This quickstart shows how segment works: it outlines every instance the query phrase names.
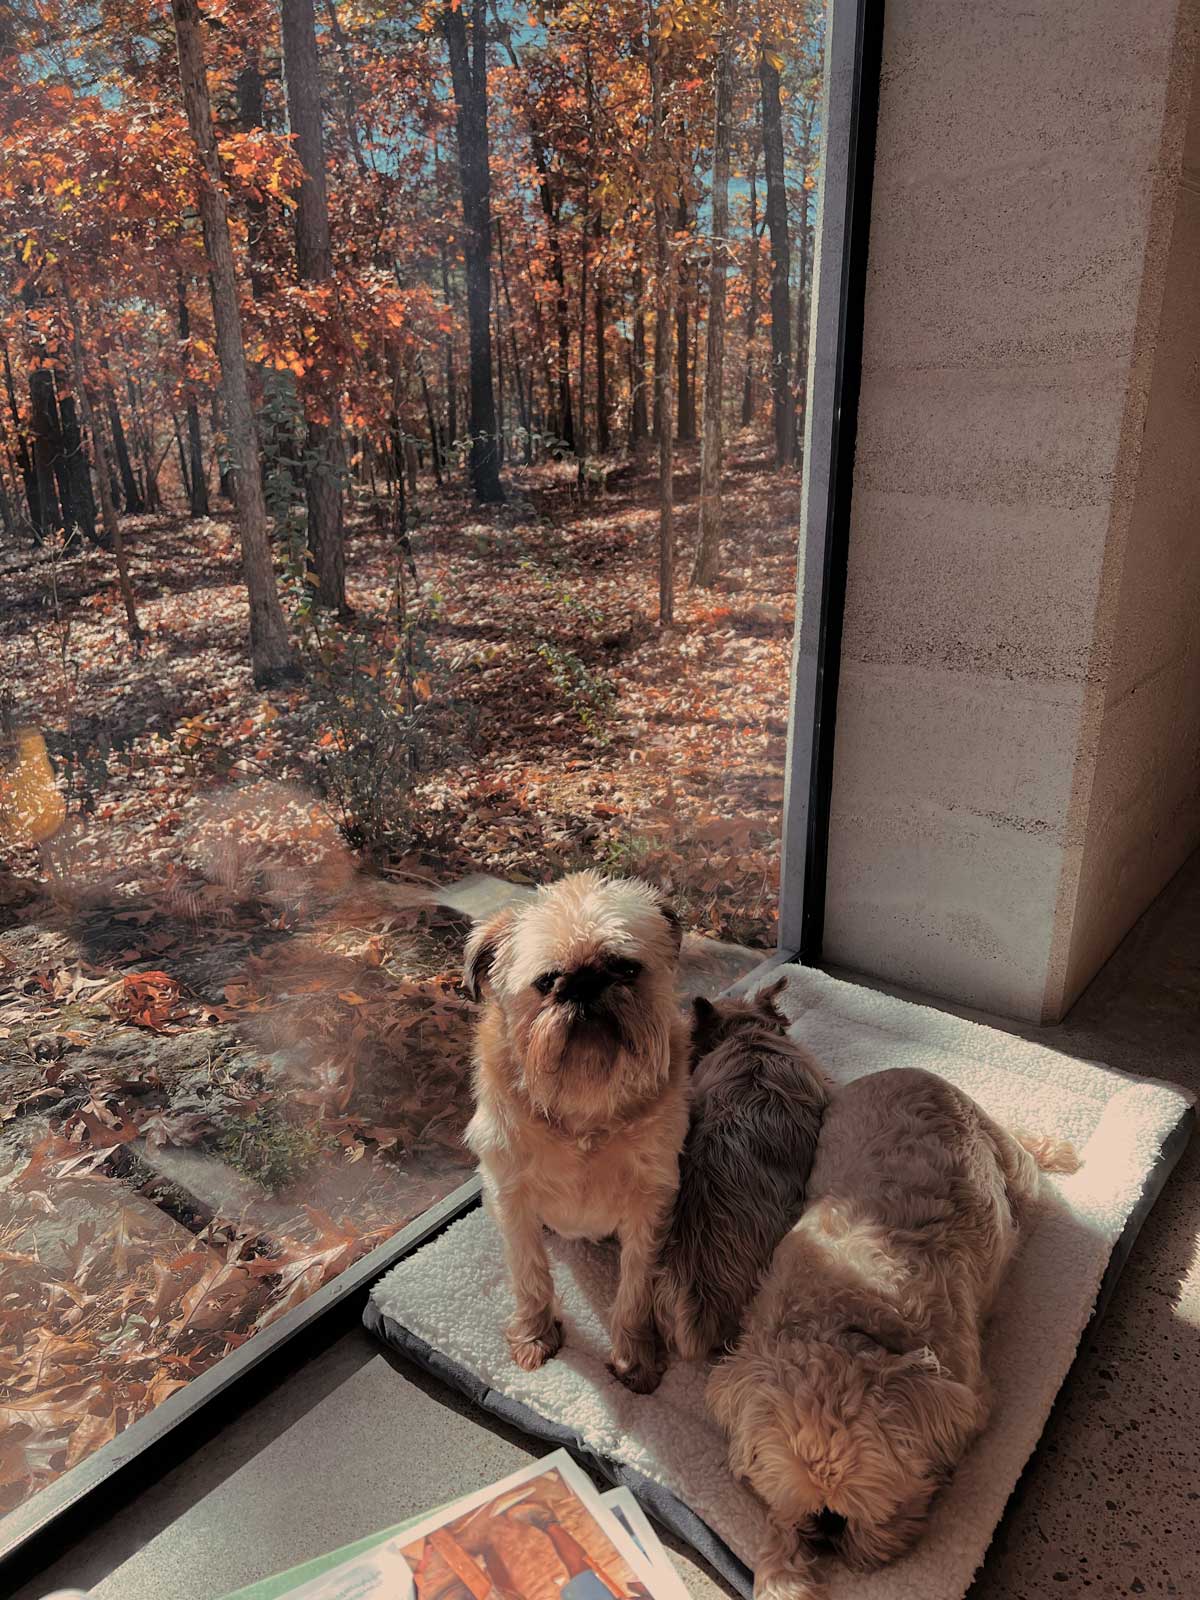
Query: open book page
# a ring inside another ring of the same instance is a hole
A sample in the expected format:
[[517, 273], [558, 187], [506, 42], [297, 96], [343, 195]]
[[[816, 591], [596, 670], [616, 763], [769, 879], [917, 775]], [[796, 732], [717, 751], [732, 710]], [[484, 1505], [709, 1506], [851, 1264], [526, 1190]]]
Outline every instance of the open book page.
[[415, 1587], [411, 1568], [403, 1552], [408, 1534], [392, 1536], [371, 1548], [353, 1556], [285, 1593], [285, 1600], [411, 1600]]
[[358, 1543], [341, 1560], [326, 1558], [323, 1570], [297, 1569], [292, 1585], [285, 1574], [228, 1600], [259, 1600], [259, 1592], [273, 1600], [688, 1600], [655, 1532], [627, 1490], [601, 1495], [565, 1451], [558, 1451], [489, 1487], [422, 1517]]

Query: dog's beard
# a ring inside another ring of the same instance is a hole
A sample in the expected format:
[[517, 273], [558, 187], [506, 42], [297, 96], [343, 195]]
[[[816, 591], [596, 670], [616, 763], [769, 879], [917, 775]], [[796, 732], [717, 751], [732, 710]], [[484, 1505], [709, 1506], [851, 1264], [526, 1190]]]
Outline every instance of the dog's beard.
[[569, 1004], [545, 1004], [529, 1025], [523, 1056], [522, 1085], [533, 1104], [546, 1115], [597, 1123], [619, 1116], [623, 1110], [658, 1091], [669, 1064], [669, 1018], [631, 989], [607, 994], [602, 1003], [586, 1008]]

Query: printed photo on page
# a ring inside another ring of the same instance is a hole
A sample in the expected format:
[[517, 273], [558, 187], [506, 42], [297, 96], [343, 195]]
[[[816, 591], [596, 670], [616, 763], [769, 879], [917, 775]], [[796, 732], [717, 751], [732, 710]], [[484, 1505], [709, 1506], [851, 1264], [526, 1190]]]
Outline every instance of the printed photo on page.
[[630, 1490], [624, 1486], [602, 1494], [601, 1503], [618, 1521], [630, 1536], [651, 1567], [656, 1595], [661, 1600], [688, 1600], [687, 1591], [650, 1521]]
[[488, 1600], [493, 1595], [522, 1600], [675, 1600], [628, 1533], [605, 1509], [596, 1490], [565, 1452], [558, 1452], [420, 1524], [403, 1535], [402, 1553], [410, 1568], [417, 1600]]

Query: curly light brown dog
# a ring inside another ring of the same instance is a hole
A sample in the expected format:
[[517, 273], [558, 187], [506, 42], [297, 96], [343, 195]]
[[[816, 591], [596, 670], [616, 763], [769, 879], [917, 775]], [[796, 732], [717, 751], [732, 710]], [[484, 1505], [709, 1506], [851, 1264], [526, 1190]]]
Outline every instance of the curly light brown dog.
[[699, 1359], [736, 1338], [744, 1312], [771, 1260], [773, 1250], [800, 1215], [822, 1117], [829, 1098], [829, 1083], [810, 1054], [787, 1034], [788, 1019], [774, 1004], [787, 979], [781, 978], [748, 1001], [695, 999], [692, 1040], [693, 1068], [690, 1123], [680, 1163], [680, 1183], [660, 1257], [655, 1289], [656, 1311], [665, 1340], [686, 1359]]
[[618, 1237], [621, 1252], [618, 1286], [611, 1317], [611, 1369], [629, 1388], [649, 1393], [662, 1374], [652, 1306], [652, 1272], [660, 1237], [678, 1182], [678, 1158], [687, 1126], [688, 1038], [673, 993], [681, 936], [678, 920], [653, 888], [637, 880], [612, 880], [584, 871], [543, 889], [524, 907], [505, 910], [470, 933], [465, 956], [464, 985], [473, 998], [487, 997], [476, 1038], [475, 1111], [465, 1138], [480, 1162], [487, 1198], [502, 1234], [517, 1308], [506, 1332], [514, 1361], [531, 1371], [557, 1352], [562, 1336], [542, 1227], [570, 1238]]
[[988, 1391], [982, 1364], [981, 1332], [1040, 1186], [1039, 1167], [1067, 1172], [1076, 1165], [1069, 1147], [1009, 1134], [947, 1081], [918, 1069], [894, 1069], [861, 1078], [835, 1093], [825, 1116], [803, 1217], [779, 1245], [734, 1354], [714, 1370], [707, 1396], [714, 1415], [728, 1435], [730, 1465], [765, 1501], [774, 1533], [756, 1574], [756, 1594], [815, 1595], [814, 1545], [824, 1536], [853, 1567], [871, 1567], [896, 1557], [918, 1537], [933, 1497], [987, 1419]]

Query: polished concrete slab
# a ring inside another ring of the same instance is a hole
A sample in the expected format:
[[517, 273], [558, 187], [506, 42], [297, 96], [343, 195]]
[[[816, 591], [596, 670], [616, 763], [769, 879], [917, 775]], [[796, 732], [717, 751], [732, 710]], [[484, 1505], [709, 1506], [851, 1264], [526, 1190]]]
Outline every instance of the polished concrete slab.
[[[71, 1550], [12, 1600], [32, 1600], [65, 1585], [91, 1587], [102, 1600], [211, 1600], [240, 1585], [489, 1482], [539, 1452], [417, 1372], [393, 1364], [365, 1335], [354, 1331], [231, 1423], [218, 1436]], [[970, 1600], [1034, 1600], [1200, 1593], [1200, 1143], [1194, 1140], [1148, 1221], [1103, 1323], [1084, 1349], [999, 1533]], [[1059, 1027], [1019, 1030], [1070, 1054], [1200, 1088], [1200, 856], [1178, 874]], [[677, 1561], [696, 1600], [711, 1600], [721, 1586], [682, 1552]]]

